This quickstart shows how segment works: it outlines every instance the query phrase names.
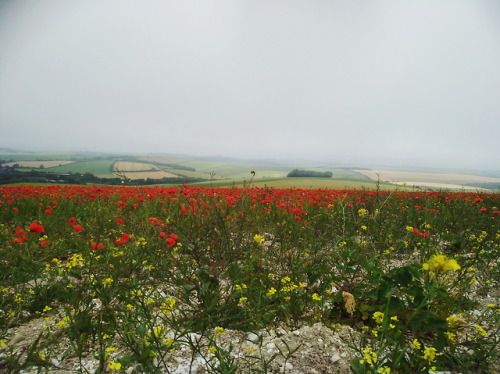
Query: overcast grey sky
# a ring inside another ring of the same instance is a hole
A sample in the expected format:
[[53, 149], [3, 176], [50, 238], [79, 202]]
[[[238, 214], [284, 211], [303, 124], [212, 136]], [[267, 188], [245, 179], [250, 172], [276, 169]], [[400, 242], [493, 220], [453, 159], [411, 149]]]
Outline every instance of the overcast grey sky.
[[245, 158], [302, 158], [347, 163], [384, 163], [498, 169], [500, 158], [500, 0], [199, 0], [88, 0], [32, 1], [0, 1], [0, 145], [26, 150], [57, 150], [126, 152], [157, 152], [231, 156]]

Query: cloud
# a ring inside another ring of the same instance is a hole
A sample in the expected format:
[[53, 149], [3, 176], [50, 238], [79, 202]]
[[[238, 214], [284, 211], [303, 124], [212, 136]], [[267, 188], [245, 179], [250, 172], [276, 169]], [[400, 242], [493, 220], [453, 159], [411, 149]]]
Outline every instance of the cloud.
[[0, 82], [0, 120], [3, 146], [26, 148], [72, 148], [78, 150], [191, 153], [249, 157], [301, 157], [335, 161], [400, 162], [454, 167], [495, 168], [500, 155], [497, 144], [500, 134], [500, 92], [500, 4], [495, 1], [394, 2], [390, 1], [351, 2], [293, 1], [257, 2], [91, 1], [81, 2], [51, 1], [35, 3], [21, 0], [2, 3], [0, 10]]

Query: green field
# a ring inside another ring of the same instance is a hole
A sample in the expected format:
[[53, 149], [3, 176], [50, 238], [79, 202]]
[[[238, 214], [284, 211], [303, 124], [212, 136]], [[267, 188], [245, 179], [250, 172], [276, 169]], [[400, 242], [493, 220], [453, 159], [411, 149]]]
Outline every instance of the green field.
[[[111, 178], [115, 176], [112, 171], [112, 166], [114, 161], [145, 162], [155, 164], [163, 170], [177, 174], [186, 178], [198, 178], [211, 180], [213, 185], [225, 186], [238, 185], [245, 185], [251, 178], [254, 185], [265, 186], [274, 186], [280, 188], [326, 188], [335, 189], [354, 188], [358, 189], [371, 188], [376, 185], [376, 181], [353, 169], [323, 162], [286, 161], [257, 161], [241, 160], [207, 157], [195, 157], [184, 155], [154, 154], [109, 154], [85, 152], [81, 153], [59, 152], [41, 152], [37, 153], [19, 152], [10, 152], [1, 151], [0, 156], [0, 162], [45, 161], [76, 161], [75, 163], [56, 167], [47, 167], [42, 171], [60, 173], [91, 173], [98, 177]], [[456, 171], [402, 166], [400, 167], [384, 167], [371, 169], [376, 170], [427, 173], [424, 175], [408, 176], [406, 181], [410, 187], [412, 178], [418, 178], [417, 186], [427, 189], [463, 190], [456, 185], [468, 185], [470, 190], [481, 187], [486, 188], [492, 191], [498, 190], [499, 184], [496, 180], [486, 181], [481, 176], [489, 176], [497, 179], [499, 174], [492, 171], [488, 173], [477, 171], [463, 171], [466, 180], [462, 181], [444, 178], [443, 175], [456, 173]], [[317, 178], [306, 179], [286, 178], [287, 174], [295, 169], [323, 172], [329, 171], [334, 175], [332, 179]], [[188, 167], [195, 170], [170, 169], [173, 164], [179, 167]], [[438, 186], [425, 186], [425, 181], [442, 183]], [[379, 186], [387, 186], [394, 189], [394, 184], [383, 183]], [[18, 171], [27, 171], [32, 169], [22, 168]], [[358, 169], [371, 170], [359, 166]], [[253, 178], [251, 171], [255, 171]]]
[[[195, 183], [197, 185], [219, 187], [242, 187], [246, 186], [267, 187], [283, 189], [293, 188], [308, 189], [348, 189], [373, 190], [377, 188], [375, 181], [369, 180], [315, 178], [284, 178], [252, 179], [233, 178], [235, 179], [217, 180], [210, 182]], [[393, 190], [397, 188], [394, 184], [386, 183], [380, 183], [380, 189], [387, 190]], [[406, 187], [399, 187], [399, 189], [410, 190]]]
[[60, 173], [70, 172], [77, 173], [91, 173], [99, 177], [114, 177], [114, 174], [111, 172], [114, 161], [108, 160], [97, 160], [93, 161], [84, 161], [76, 162], [71, 164], [60, 166], [47, 169], [47, 171], [55, 172]]

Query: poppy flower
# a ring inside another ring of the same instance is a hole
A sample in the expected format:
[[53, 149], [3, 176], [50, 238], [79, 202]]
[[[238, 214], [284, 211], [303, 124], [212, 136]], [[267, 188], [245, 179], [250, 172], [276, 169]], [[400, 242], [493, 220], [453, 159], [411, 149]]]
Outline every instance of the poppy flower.
[[29, 227], [29, 230], [32, 234], [37, 233], [44, 233], [45, 231], [44, 227], [35, 222], [32, 222]]
[[91, 247], [93, 251], [100, 249], [103, 249], [104, 247], [104, 245], [100, 243], [97, 243], [93, 242], [92, 244], [91, 242]]
[[83, 226], [81, 225], [75, 225], [71, 228], [73, 228], [73, 230], [77, 232], [81, 232], [83, 230]]
[[20, 228], [22, 227], [17, 226], [15, 230], [15, 235], [20, 236], [24, 235], [25, 233], [26, 232], [22, 229]]
[[68, 225], [71, 225], [72, 226], [76, 224], [77, 220], [75, 217], [72, 217], [68, 219]]
[[131, 236], [130, 234], [126, 233], [124, 233], [121, 238], [118, 239], [113, 242], [118, 245], [122, 245], [126, 244], [129, 240]]
[[21, 244], [22, 243], [28, 239], [26, 236], [21, 236], [23, 237], [15, 237], [11, 240], [15, 243]]
[[179, 237], [175, 234], [173, 233], [172, 232], [166, 240], [166, 243], [168, 247], [172, 247], [176, 244]]

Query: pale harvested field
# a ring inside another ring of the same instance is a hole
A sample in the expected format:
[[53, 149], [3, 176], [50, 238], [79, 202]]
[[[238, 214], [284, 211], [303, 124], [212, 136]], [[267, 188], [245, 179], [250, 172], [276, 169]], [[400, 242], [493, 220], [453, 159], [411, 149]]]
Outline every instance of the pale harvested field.
[[65, 161], [57, 160], [55, 161], [18, 161], [6, 163], [2, 164], [2, 166], [8, 166], [10, 167], [16, 164], [17, 164], [21, 167], [30, 168], [39, 168], [42, 164], [44, 168], [48, 168], [60, 166], [70, 164], [76, 162], [74, 161]]
[[157, 171], [145, 171], [129, 172], [125, 172], [121, 173], [127, 178], [132, 179], [145, 179], [149, 178], [151, 179], [172, 178], [180, 178], [180, 176], [165, 171], [159, 170]]
[[464, 185], [444, 183], [425, 182], [419, 181], [412, 181], [410, 182], [393, 182], [393, 183], [401, 185], [421, 187], [426, 187], [442, 189], [458, 189], [463, 190], [482, 190], [486, 191], [488, 189], [477, 187]]
[[127, 172], [148, 171], [159, 170], [161, 169], [157, 166], [152, 164], [147, 163], [131, 162], [121, 161], [119, 161], [114, 164], [114, 170], [117, 171], [123, 172]]
[[[380, 176], [380, 180], [394, 183], [397, 182], [407, 182], [408, 184], [423, 183], [437, 183], [441, 182], [447, 184], [455, 182], [496, 182], [500, 183], [500, 178], [471, 175], [465, 174], [444, 174], [430, 173], [408, 172], [377, 170], [353, 170], [364, 175], [373, 180], [377, 180]], [[459, 185], [460, 189], [463, 185]]]

